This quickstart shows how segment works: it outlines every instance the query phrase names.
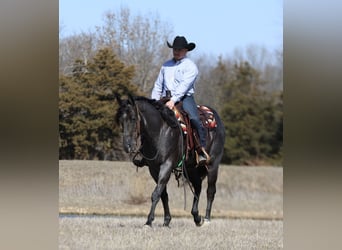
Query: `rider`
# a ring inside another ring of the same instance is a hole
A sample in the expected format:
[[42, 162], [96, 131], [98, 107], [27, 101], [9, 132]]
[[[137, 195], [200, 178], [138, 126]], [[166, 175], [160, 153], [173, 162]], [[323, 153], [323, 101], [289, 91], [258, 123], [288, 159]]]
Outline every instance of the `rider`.
[[173, 58], [165, 62], [162, 66], [152, 91], [151, 98], [158, 100], [161, 98], [166, 96], [166, 91], [171, 91], [171, 98], [165, 105], [172, 110], [177, 102], [182, 101], [183, 103], [183, 109], [188, 113], [192, 126], [197, 130], [200, 141], [201, 147], [199, 154], [199, 165], [204, 165], [210, 158], [205, 149], [206, 147], [206, 132], [200, 119], [196, 103], [193, 96], [195, 89], [195, 82], [198, 75], [198, 69], [195, 63], [186, 56], [187, 52], [192, 50], [196, 47], [195, 43], [188, 43], [184, 36], [176, 36], [172, 45], [167, 41], [167, 46], [173, 49]]

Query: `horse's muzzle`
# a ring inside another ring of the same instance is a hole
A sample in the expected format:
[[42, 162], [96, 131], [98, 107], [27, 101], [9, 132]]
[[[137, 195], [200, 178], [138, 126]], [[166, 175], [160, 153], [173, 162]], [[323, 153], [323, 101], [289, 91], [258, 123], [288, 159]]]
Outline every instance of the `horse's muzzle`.
[[136, 144], [135, 144], [131, 142], [127, 142], [125, 143], [124, 144], [124, 149], [126, 153], [132, 153], [136, 152]]
[[131, 153], [133, 150], [132, 146], [129, 144], [125, 144], [124, 147], [125, 152], [127, 153]]

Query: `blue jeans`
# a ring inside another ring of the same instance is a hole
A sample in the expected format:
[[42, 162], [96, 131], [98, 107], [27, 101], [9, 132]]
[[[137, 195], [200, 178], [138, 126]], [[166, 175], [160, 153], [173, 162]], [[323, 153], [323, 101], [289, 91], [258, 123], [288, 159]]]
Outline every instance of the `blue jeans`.
[[206, 146], [206, 132], [200, 119], [198, 111], [197, 106], [193, 97], [194, 96], [186, 96], [182, 99], [183, 103], [183, 109], [188, 113], [192, 126], [197, 130], [200, 141], [201, 146], [205, 148]]

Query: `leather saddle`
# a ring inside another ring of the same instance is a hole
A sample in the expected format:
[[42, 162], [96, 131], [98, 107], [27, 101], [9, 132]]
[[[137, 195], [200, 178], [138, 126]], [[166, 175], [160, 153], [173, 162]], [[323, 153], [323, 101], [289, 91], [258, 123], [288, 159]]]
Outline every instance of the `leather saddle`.
[[[174, 110], [173, 110], [181, 128], [186, 142], [186, 159], [188, 159], [189, 153], [193, 151], [197, 152], [197, 154], [201, 152], [201, 147], [198, 135], [197, 130], [192, 127], [189, 117], [187, 113], [183, 108], [182, 101], [176, 103]], [[214, 114], [210, 108], [206, 106], [202, 105], [197, 105], [198, 113], [199, 111], [199, 116], [204, 128], [206, 129], [208, 135], [210, 130], [215, 129], [217, 125]], [[159, 101], [165, 104], [170, 98], [168, 97], [164, 97]]]

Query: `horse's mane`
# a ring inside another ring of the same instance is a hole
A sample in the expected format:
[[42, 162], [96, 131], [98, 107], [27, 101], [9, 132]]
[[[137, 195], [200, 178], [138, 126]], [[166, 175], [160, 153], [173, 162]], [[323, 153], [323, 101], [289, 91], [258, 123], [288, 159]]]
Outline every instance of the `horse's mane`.
[[160, 101], [154, 100], [156, 99], [151, 99], [141, 96], [135, 96], [134, 99], [136, 101], [142, 101], [146, 102], [150, 104], [157, 110], [158, 110], [161, 115], [163, 119], [170, 127], [174, 128], [179, 126], [179, 123], [175, 116], [174, 112], [168, 108], [165, 104]]

